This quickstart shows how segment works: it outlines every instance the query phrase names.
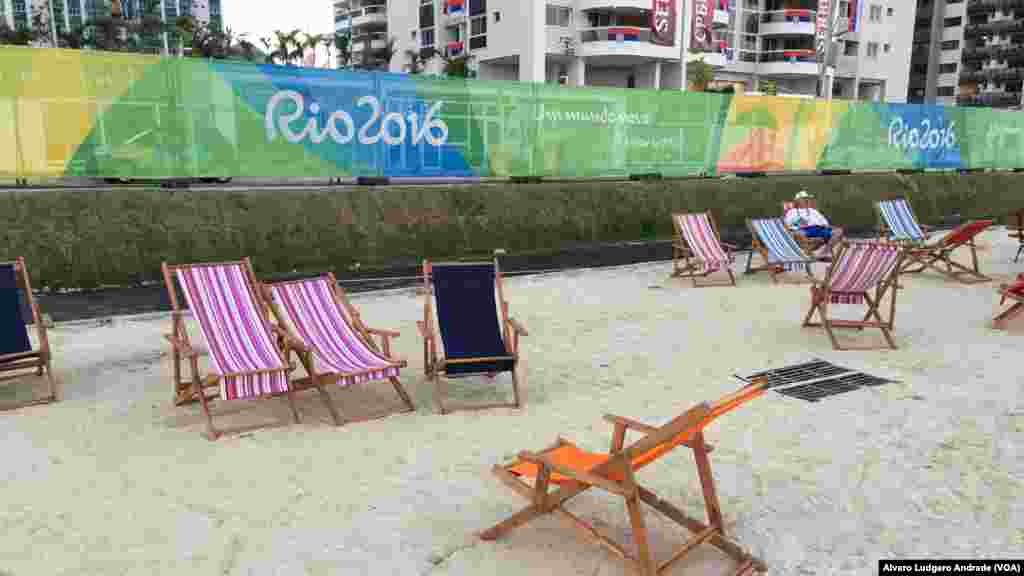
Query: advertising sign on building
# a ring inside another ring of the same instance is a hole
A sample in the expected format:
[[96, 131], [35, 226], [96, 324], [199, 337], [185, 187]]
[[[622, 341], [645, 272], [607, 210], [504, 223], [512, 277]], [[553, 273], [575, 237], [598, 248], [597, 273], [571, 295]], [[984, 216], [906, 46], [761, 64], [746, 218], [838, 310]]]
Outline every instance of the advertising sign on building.
[[[711, 25], [713, 17], [713, 9], [711, 5], [711, 0], [693, 0], [692, 5], [691, 35], [690, 48], [694, 50], [705, 51], [709, 49], [711, 42]], [[659, 1], [655, 0], [655, 4]]]
[[652, 42], [660, 45], [671, 46], [675, 44], [675, 33], [677, 16], [676, 5], [676, 0], [652, 0], [652, 20], [651, 24], [652, 32]]

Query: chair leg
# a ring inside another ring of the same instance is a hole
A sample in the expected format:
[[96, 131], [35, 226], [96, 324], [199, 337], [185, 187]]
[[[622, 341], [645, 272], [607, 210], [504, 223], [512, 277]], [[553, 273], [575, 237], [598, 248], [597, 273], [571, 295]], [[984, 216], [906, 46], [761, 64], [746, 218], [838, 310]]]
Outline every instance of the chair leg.
[[657, 569], [652, 556], [648, 540], [648, 535], [641, 508], [638, 493], [626, 497], [626, 505], [630, 520], [633, 538], [636, 542], [637, 552], [637, 561], [639, 572], [642, 576], [657, 576]]
[[440, 414], [443, 415], [447, 413], [443, 403], [442, 384], [440, 376], [436, 368], [431, 368], [430, 377], [434, 384], [434, 397], [435, 403]]
[[290, 387], [286, 394], [289, 405], [292, 412], [294, 423], [300, 423], [300, 418], [295, 402], [294, 396], [294, 392]]
[[415, 410], [415, 406], [412, 401], [411, 398], [406, 391], [397, 377], [392, 376], [389, 379], [397, 393], [410, 412]]
[[314, 384], [333, 421], [336, 426], [341, 426], [345, 423], [341, 418], [328, 392], [319, 377], [313, 377]]
[[518, 371], [514, 365], [511, 372], [513, 387], [514, 405], [518, 409], [521, 405], [521, 401], [520, 396]]
[[[220, 435], [213, 425], [212, 416], [209, 410], [208, 402], [203, 387], [202, 382], [198, 376], [197, 368], [194, 372], [193, 386], [194, 392], [198, 397], [200, 401], [202, 411], [206, 419], [206, 436], [208, 440], [215, 441]], [[195, 364], [197, 361], [193, 358], [191, 363]]]
[[1022, 243], [1019, 247], [1017, 251], [1014, 259], [1014, 263], [1017, 263], [1020, 256], [1024, 250], [1024, 243]]
[[699, 432], [694, 436], [692, 443], [694, 456], [705, 502], [709, 525], [717, 529], [719, 533], [724, 535], [724, 527], [719, 503], [710, 466], [708, 455], [705, 445], [703, 434]]

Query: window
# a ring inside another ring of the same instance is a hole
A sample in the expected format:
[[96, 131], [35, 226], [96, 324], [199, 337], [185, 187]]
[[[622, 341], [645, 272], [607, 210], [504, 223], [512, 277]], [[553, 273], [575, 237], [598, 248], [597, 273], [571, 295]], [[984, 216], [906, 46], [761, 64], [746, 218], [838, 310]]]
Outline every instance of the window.
[[940, 74], [949, 74], [957, 72], [958, 64], [956, 63], [945, 63], [940, 65]]
[[481, 49], [487, 47], [487, 19], [486, 14], [472, 18], [470, 22], [470, 49]]
[[875, 22], [881, 21], [882, 15], [882, 7], [878, 5], [871, 5], [869, 13], [869, 20]]
[[856, 56], [858, 53], [859, 43], [855, 41], [846, 41], [844, 46], [844, 50], [843, 54], [847, 56]]
[[565, 6], [547, 5], [546, 10], [546, 24], [549, 26], [553, 26], [568, 27], [571, 22], [571, 9]]
[[886, 53], [890, 53], [891, 49], [891, 45], [889, 43], [885, 43], [883, 46], [883, 52]]
[[959, 40], [948, 40], [941, 43], [941, 50], [948, 51], [955, 50], [959, 48]]
[[954, 96], [955, 86], [939, 86], [936, 92], [938, 96]]
[[956, 16], [958, 17], [950, 17], [944, 18], [943, 25], [946, 28], [961, 26], [962, 24], [962, 17]]
[[[72, 1], [69, 5], [69, 12], [70, 16], [75, 17], [79, 17], [81, 14], [81, 8], [80, 3]], [[176, 7], [170, 5], [168, 8], [172, 10]]]
[[887, 10], [887, 16], [893, 16], [894, 12], [894, 9], [890, 7]]
[[411, 30], [411, 40], [415, 41], [417, 38], [417, 33], [418, 31], [414, 29], [415, 30]]
[[428, 29], [424, 29], [420, 31], [420, 47], [430, 47], [434, 46], [434, 31], [433, 27]]
[[495, 23], [499, 23], [501, 20], [501, 15], [500, 11], [494, 11], [493, 14], [493, 18]]
[[25, 0], [14, 0], [13, 5], [13, 10], [16, 12], [26, 12], [26, 4]]
[[434, 8], [432, 4], [422, 4], [419, 9], [419, 28], [432, 28], [434, 25]]
[[469, 16], [475, 16], [487, 13], [486, 12], [486, 0], [469, 0]]
[[867, 46], [867, 56], [870, 58], [877, 58], [878, 56], [879, 44], [876, 42], [869, 42]]

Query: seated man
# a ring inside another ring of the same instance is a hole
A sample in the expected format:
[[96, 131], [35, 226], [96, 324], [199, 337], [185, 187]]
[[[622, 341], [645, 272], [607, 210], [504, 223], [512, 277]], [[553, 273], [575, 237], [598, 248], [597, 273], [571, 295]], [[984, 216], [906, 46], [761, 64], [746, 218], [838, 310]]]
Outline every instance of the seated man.
[[820, 238], [824, 240], [824, 245], [818, 252], [822, 254], [831, 247], [841, 234], [841, 230], [832, 228], [826, 218], [815, 208], [811, 204], [813, 197], [805, 190], [801, 190], [794, 198], [794, 206], [785, 213], [784, 220], [786, 226], [797, 231], [806, 238]]

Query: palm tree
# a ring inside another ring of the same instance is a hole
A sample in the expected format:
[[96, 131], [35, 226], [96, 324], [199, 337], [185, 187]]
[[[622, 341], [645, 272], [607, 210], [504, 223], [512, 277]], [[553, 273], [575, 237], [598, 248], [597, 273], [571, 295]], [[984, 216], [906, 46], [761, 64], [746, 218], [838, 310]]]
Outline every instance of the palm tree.
[[687, 67], [692, 67], [690, 75], [691, 77], [691, 84], [696, 91], [706, 91], [709, 85], [714, 79], [713, 69], [711, 65], [706, 63], [702, 57], [696, 61], [690, 63]]
[[304, 53], [304, 45], [300, 37], [303, 33], [298, 29], [293, 29], [283, 35], [287, 63], [290, 64], [297, 61], [301, 64]]
[[351, 36], [347, 33], [336, 33], [333, 38], [334, 47], [338, 50], [338, 68], [347, 68], [351, 63], [351, 49], [350, 42]]
[[474, 57], [470, 54], [464, 54], [453, 57], [449, 57], [442, 54], [440, 56], [444, 63], [443, 73], [446, 77], [455, 78], [470, 78], [474, 76], [474, 71], [468, 66]]
[[404, 51], [409, 63], [405, 65], [405, 70], [411, 74], [419, 74], [423, 72], [427, 64], [436, 54], [432, 49], [408, 49]]
[[324, 38], [328, 37], [324, 34], [314, 34], [304, 33], [305, 37], [303, 43], [303, 56], [305, 55], [305, 51], [310, 50], [316, 51], [324, 42]]

